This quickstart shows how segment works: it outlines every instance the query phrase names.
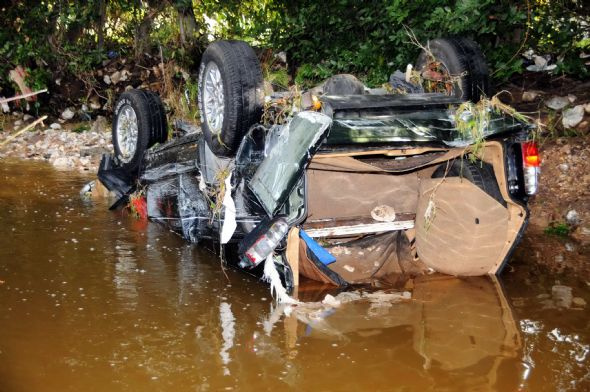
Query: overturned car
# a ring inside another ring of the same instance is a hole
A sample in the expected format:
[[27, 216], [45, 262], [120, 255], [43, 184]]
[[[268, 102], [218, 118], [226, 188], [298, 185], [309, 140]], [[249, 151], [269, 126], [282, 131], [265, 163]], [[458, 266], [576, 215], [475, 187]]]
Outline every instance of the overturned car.
[[[301, 277], [336, 285], [368, 283], [399, 273], [422, 273], [430, 270], [453, 275], [499, 274], [522, 236], [528, 217], [527, 198], [536, 192], [540, 158], [536, 146], [530, 139], [531, 125], [486, 103], [484, 95], [488, 93], [487, 67], [477, 45], [467, 39], [440, 39], [429, 42], [429, 53], [420, 54], [418, 75], [439, 86], [438, 92], [426, 92], [408, 75], [391, 77], [389, 88], [369, 89], [351, 75], [336, 75], [314, 91], [290, 101], [281, 93], [264, 97], [261, 67], [253, 50], [242, 41], [218, 41], [210, 45], [203, 56], [199, 73], [199, 106], [202, 123], [200, 128], [177, 124], [177, 137], [169, 139], [166, 115], [157, 93], [133, 89], [121, 95], [115, 107], [113, 126], [114, 155], [104, 156], [97, 176], [102, 184], [119, 196], [112, 209], [127, 203], [130, 197], [146, 201], [148, 219], [165, 224], [193, 243], [208, 239], [223, 245], [227, 261], [249, 271], [277, 271], [287, 286], [297, 286]], [[289, 116], [269, 115], [283, 112], [287, 105]], [[482, 98], [479, 104], [465, 104]]]

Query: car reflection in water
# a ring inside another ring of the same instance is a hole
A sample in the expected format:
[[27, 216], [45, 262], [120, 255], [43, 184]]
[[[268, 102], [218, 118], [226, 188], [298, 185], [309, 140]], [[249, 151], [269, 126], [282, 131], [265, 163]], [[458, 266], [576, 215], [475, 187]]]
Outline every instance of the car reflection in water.
[[[495, 276], [460, 278], [436, 275], [422, 277], [406, 282], [407, 291], [395, 294], [390, 291], [343, 303], [335, 307], [320, 303], [327, 293], [314, 287], [302, 286], [296, 296], [307, 304], [300, 306], [279, 305], [270, 315], [265, 326], [266, 332], [270, 334], [280, 323], [281, 315], [285, 316], [282, 323], [286, 334], [286, 348], [291, 359], [298, 357], [302, 341], [314, 341], [313, 346], [321, 347], [320, 341], [331, 341], [333, 348], [343, 344], [359, 347], [345, 351], [365, 352], [365, 356], [355, 356], [356, 362], [363, 361], [363, 374], [331, 374], [326, 368], [311, 370], [318, 377], [333, 378], [335, 383], [347, 382], [349, 386], [367, 387], [367, 380], [391, 378], [393, 386], [407, 385], [404, 380], [414, 387], [443, 387], [488, 390], [504, 389], [508, 385], [513, 389], [523, 383], [523, 365], [520, 361], [522, 341], [519, 329], [499, 281]], [[383, 347], [391, 347], [380, 358], [365, 347], [373, 347], [376, 340]], [[336, 299], [353, 297], [358, 291], [351, 296], [339, 294]], [[386, 375], [383, 367], [388, 362]]]

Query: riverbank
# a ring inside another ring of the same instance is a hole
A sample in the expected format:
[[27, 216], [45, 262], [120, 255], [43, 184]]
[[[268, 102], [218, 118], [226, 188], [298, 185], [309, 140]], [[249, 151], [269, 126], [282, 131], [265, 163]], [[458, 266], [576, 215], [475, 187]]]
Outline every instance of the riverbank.
[[18, 112], [3, 116], [0, 121], [3, 130], [0, 134], [0, 158], [15, 158], [48, 162], [56, 168], [62, 170], [74, 170], [93, 173], [97, 171], [102, 154], [112, 151], [110, 124], [105, 117], [99, 116], [93, 121], [79, 122], [74, 123], [57, 121], [40, 126], [24, 133], [4, 145], [1, 144], [12, 134], [35, 120], [34, 117]]

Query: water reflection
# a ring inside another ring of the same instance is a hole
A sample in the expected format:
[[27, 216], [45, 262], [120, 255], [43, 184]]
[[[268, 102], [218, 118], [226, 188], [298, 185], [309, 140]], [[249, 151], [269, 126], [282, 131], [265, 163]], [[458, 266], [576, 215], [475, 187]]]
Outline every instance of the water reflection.
[[[286, 348], [291, 358], [297, 358], [302, 340], [325, 340], [349, 344], [364, 339], [389, 341], [388, 351], [406, 350], [409, 341], [412, 348], [412, 353], [390, 358], [392, 368], [405, 368], [419, 360], [420, 366], [412, 370], [419, 373], [421, 378], [434, 382], [432, 373], [443, 371], [451, 374], [455, 372], [477, 372], [478, 377], [469, 379], [469, 386], [492, 390], [499, 380], [499, 370], [506, 363], [515, 367], [522, 345], [519, 329], [501, 286], [495, 277], [457, 278], [442, 276], [428, 276], [408, 281], [410, 292], [389, 292], [369, 293], [349, 292], [336, 295], [334, 299], [342, 304], [334, 306], [334, 301], [308, 303], [301, 306], [278, 306], [270, 315], [265, 325], [265, 332], [271, 333], [270, 325], [280, 322], [280, 315], [284, 315], [283, 327], [286, 335]], [[306, 291], [304, 287], [299, 296], [301, 300], [316, 299], [318, 291]], [[409, 339], [392, 342], [391, 335], [397, 335], [399, 330]], [[371, 357], [370, 362], [377, 363], [382, 359]]]
[[[590, 301], [588, 285], [515, 263], [500, 284], [495, 278], [455, 278], [438, 276], [390, 279], [387, 287], [343, 292], [308, 281], [299, 288], [297, 296], [308, 305], [294, 307], [274, 306], [268, 288], [256, 279], [232, 270], [221, 272], [218, 258], [203, 248], [189, 245], [157, 224], [142, 224], [125, 215], [109, 212], [106, 205], [84, 203], [77, 198], [78, 189], [88, 179], [66, 174], [55, 174], [50, 168], [21, 164], [0, 166], [0, 220], [0, 391], [169, 391], [268, 390], [504, 390], [590, 390], [589, 350], [590, 326], [582, 300]], [[332, 299], [322, 303], [328, 293]]]

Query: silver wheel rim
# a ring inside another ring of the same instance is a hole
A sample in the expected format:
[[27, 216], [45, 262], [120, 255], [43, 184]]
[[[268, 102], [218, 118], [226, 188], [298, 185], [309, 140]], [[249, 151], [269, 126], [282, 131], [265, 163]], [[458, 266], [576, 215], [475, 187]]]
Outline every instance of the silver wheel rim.
[[215, 63], [211, 62], [206, 67], [204, 78], [204, 88], [203, 95], [205, 118], [211, 132], [217, 135], [221, 130], [224, 117], [224, 102], [223, 81], [218, 67]]
[[120, 159], [125, 163], [131, 161], [136, 151], [138, 139], [138, 123], [136, 114], [133, 108], [130, 105], [126, 104], [122, 106], [117, 119], [116, 132], [118, 148], [120, 152]]

